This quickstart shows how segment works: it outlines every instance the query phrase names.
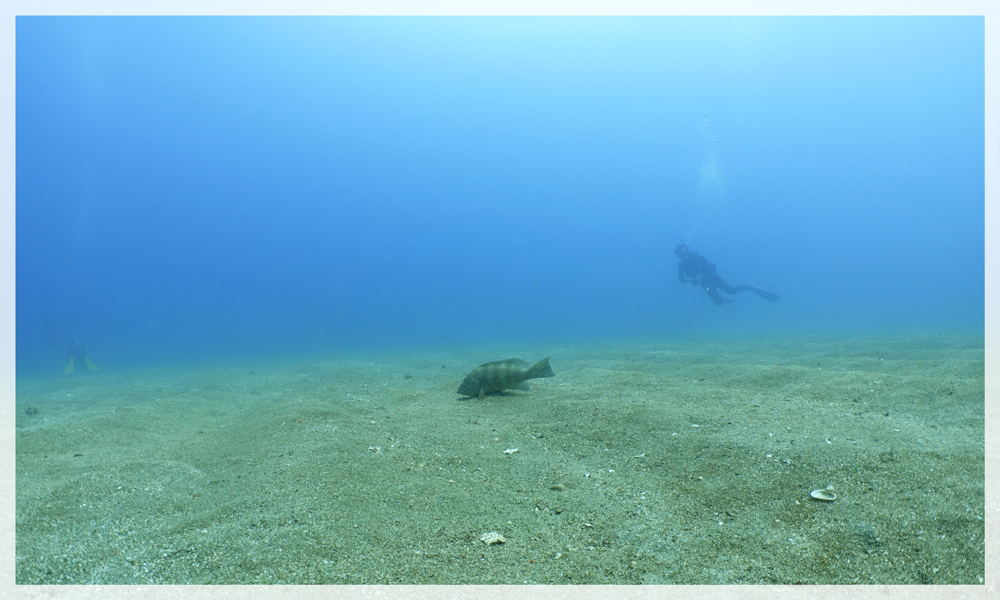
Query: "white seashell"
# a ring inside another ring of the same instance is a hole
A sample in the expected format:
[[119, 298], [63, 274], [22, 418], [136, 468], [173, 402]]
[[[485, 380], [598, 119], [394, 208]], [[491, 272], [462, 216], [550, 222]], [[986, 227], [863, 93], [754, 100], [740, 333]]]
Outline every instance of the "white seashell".
[[504, 450], [504, 453], [509, 455], [515, 453], [519, 451], [519, 449], [517, 448], [510, 448]]
[[810, 496], [815, 499], [825, 501], [834, 501], [837, 497], [833, 490], [834, 486], [831, 485], [826, 488], [822, 489], [814, 490], [810, 492]]
[[505, 538], [497, 532], [489, 532], [482, 535], [479, 539], [487, 545], [500, 544], [505, 543]]

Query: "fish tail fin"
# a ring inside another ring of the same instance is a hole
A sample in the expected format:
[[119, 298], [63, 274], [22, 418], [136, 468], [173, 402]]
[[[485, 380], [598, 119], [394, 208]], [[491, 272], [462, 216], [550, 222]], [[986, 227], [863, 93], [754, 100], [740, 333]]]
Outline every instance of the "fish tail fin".
[[531, 367], [528, 371], [529, 379], [534, 378], [552, 377], [555, 375], [551, 368], [549, 361], [551, 357], [543, 359]]

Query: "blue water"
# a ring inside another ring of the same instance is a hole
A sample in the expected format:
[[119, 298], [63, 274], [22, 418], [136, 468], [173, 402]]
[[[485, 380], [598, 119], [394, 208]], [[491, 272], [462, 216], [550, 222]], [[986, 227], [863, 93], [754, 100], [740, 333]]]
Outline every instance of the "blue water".
[[[18, 18], [16, 25], [17, 374], [62, 376], [64, 347], [74, 338], [89, 342], [91, 359], [104, 369], [442, 346], [728, 336], [883, 335], [909, 332], [984, 331], [984, 18]], [[783, 295], [774, 305], [746, 293], [719, 307], [695, 286], [678, 284], [673, 247], [683, 239], [713, 262], [729, 283], [750, 283]]]

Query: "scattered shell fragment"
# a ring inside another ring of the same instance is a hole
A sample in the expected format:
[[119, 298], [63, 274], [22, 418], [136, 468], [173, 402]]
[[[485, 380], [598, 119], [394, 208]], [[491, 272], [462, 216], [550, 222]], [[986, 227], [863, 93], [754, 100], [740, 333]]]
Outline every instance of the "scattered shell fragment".
[[506, 542], [505, 538], [496, 531], [483, 534], [480, 538], [481, 541], [484, 542], [487, 546], [495, 544], [501, 544]]
[[558, 483], [557, 484], [551, 485], [548, 489], [555, 491], [565, 491], [566, 488], [564, 484]]
[[504, 450], [504, 453], [509, 455], [517, 452], [520, 450], [517, 448], [509, 448]]
[[834, 486], [831, 485], [826, 488], [822, 489], [814, 490], [810, 492], [810, 496], [815, 499], [823, 501], [834, 501], [837, 497], [833, 490]]

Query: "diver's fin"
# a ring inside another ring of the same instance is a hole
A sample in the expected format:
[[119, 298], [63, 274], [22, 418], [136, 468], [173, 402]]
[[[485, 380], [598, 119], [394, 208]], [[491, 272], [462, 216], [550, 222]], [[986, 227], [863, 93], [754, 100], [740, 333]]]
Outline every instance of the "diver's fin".
[[84, 360], [86, 364], [87, 369], [90, 371], [94, 371], [99, 370], [99, 368], [91, 362], [89, 358], [85, 357], [84, 356]]
[[760, 297], [764, 299], [772, 302], [776, 302], [780, 297], [780, 295], [757, 288], [753, 286], [750, 286], [750, 290]]
[[64, 370], [64, 373], [68, 374], [74, 372], [75, 364], [75, 360], [74, 358], [70, 358], [68, 363]]

